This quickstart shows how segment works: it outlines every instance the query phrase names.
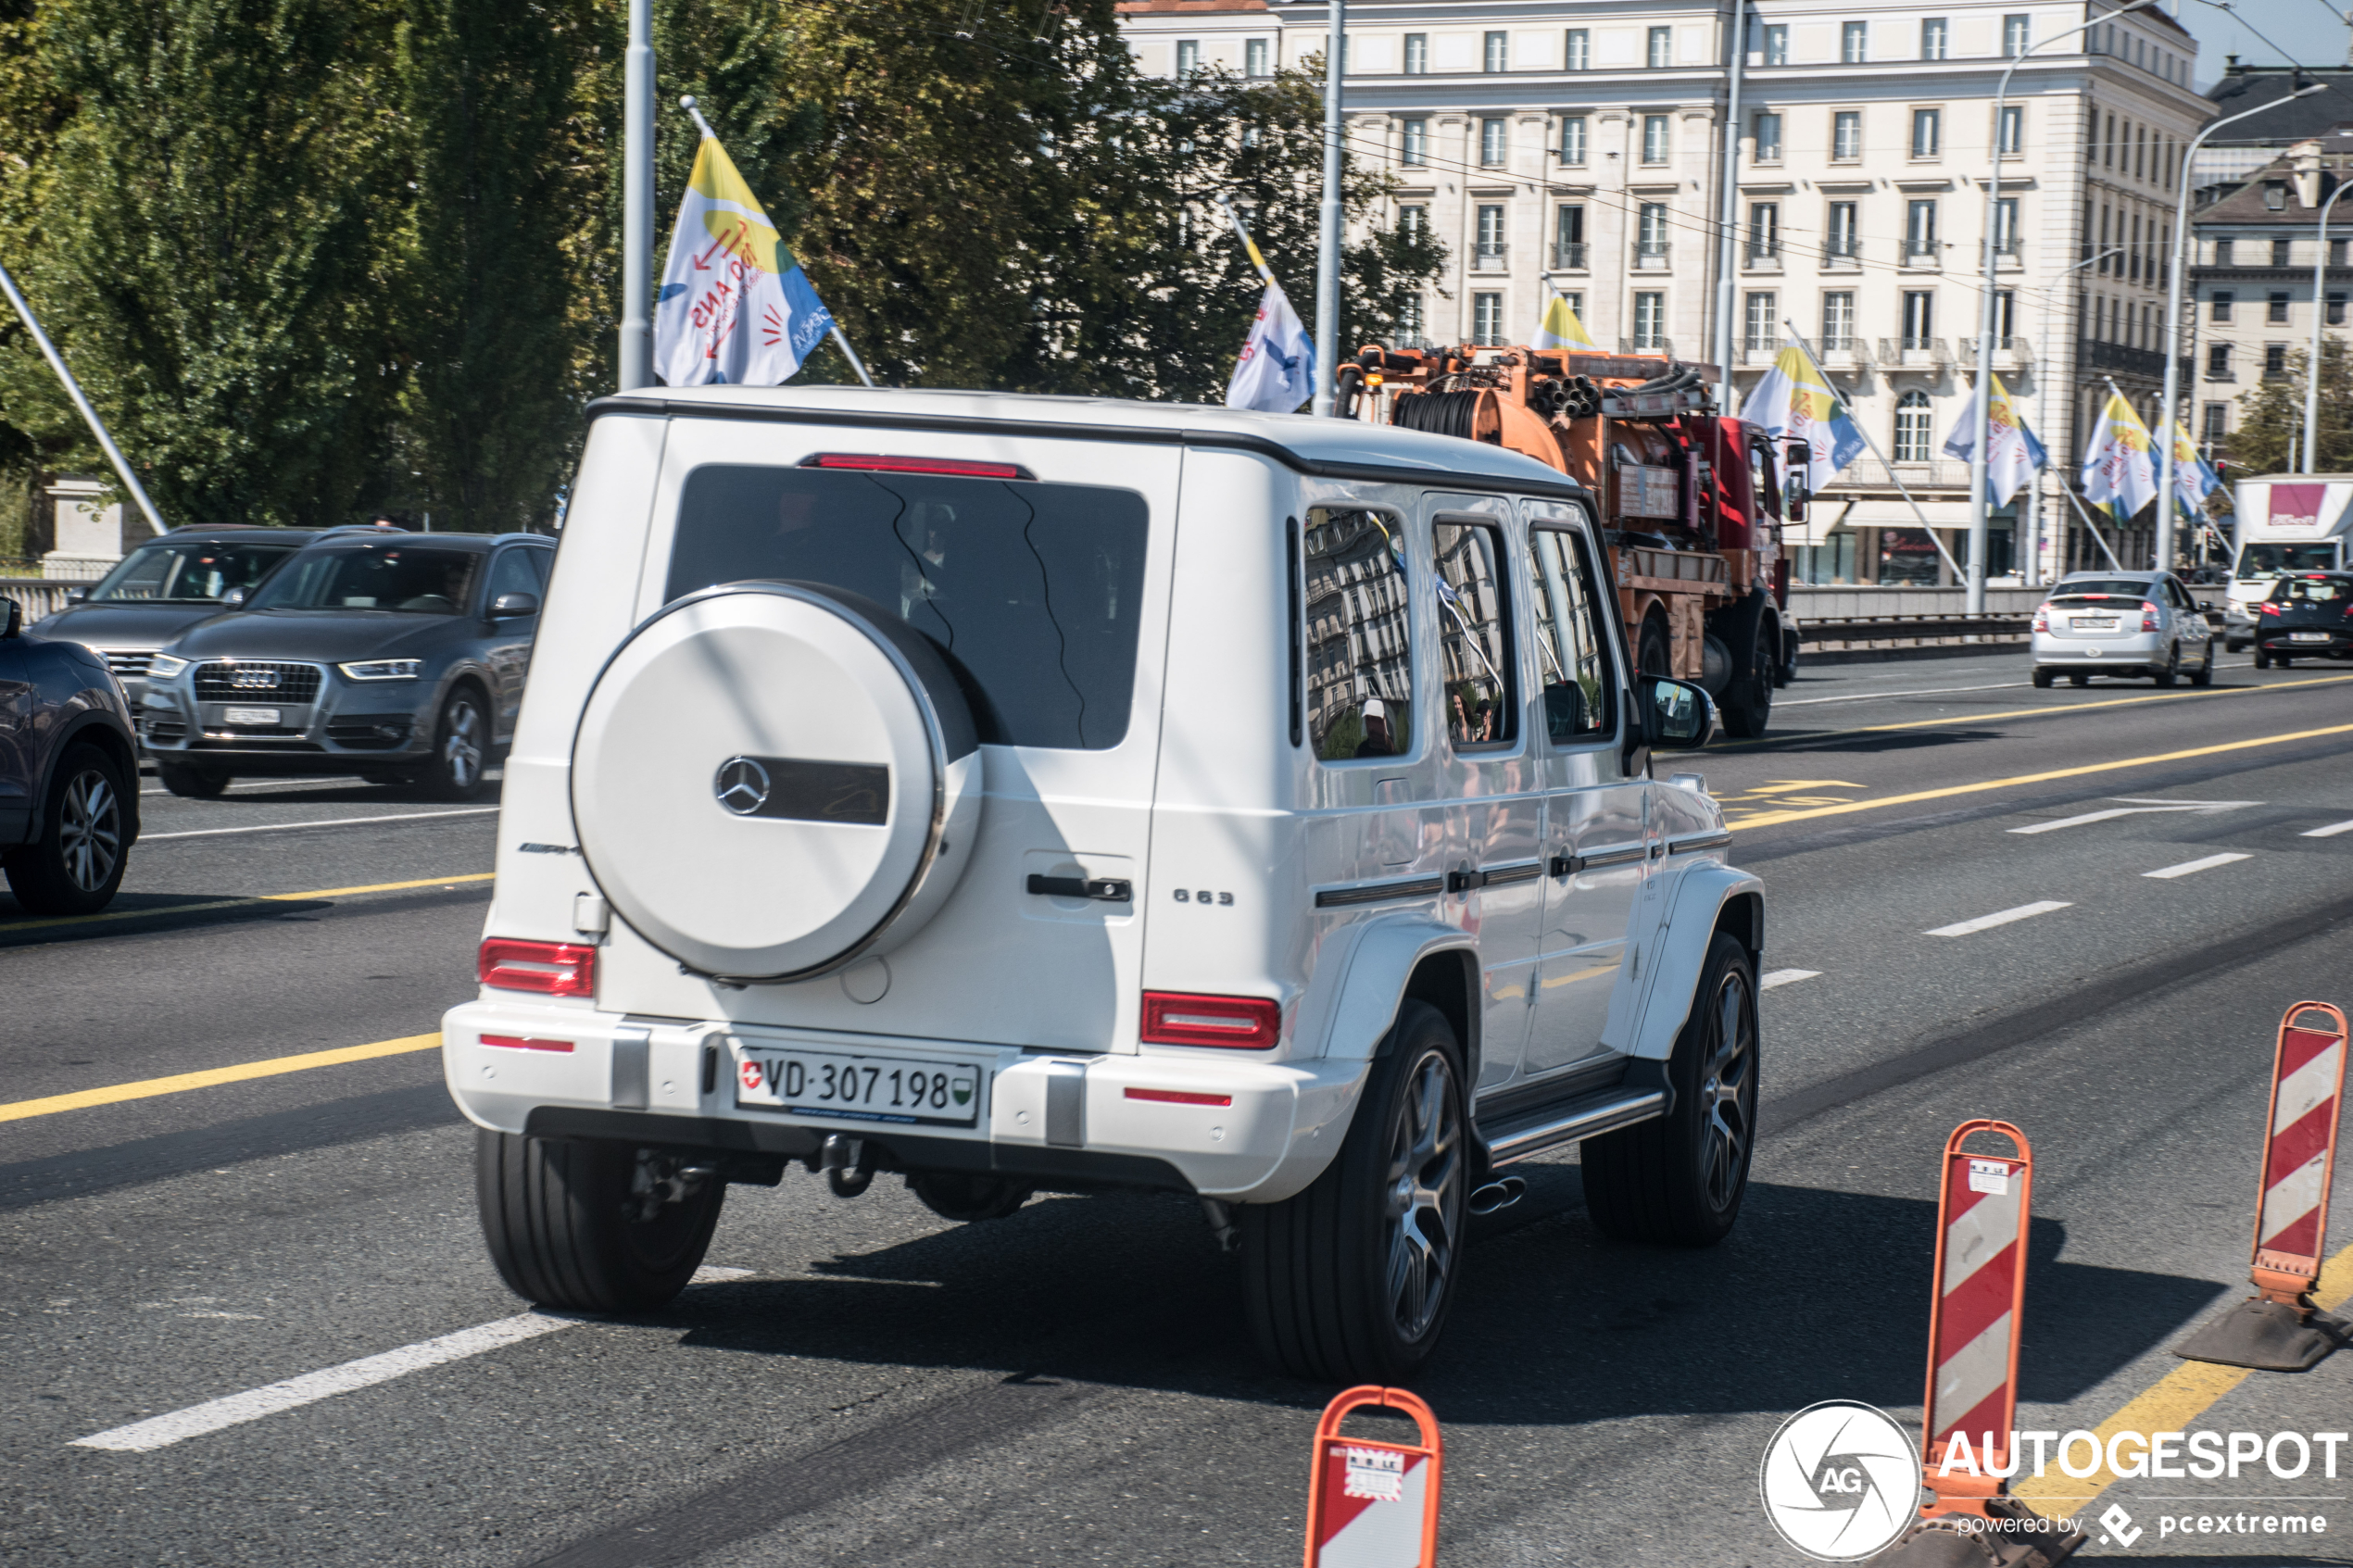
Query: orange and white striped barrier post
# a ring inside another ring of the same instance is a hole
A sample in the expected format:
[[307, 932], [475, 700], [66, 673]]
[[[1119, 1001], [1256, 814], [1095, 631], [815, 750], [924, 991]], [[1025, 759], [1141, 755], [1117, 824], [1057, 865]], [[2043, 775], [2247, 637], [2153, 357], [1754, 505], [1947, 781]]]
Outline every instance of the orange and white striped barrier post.
[[[1343, 1391], [1327, 1405], [1316, 1427], [1307, 1523], [1305, 1568], [1433, 1568], [1436, 1561], [1443, 1443], [1436, 1418], [1425, 1401], [1403, 1389], [1362, 1386]], [[1416, 1445], [1340, 1436], [1340, 1424], [1349, 1412], [1367, 1406], [1401, 1410], [1415, 1420], [1422, 1441]]]
[[[2015, 1443], [2017, 1377], [2032, 1204], [2032, 1155], [2022, 1131], [1999, 1120], [1973, 1119], [1955, 1128], [1944, 1148], [1920, 1472], [1929, 1499], [1920, 1507], [1920, 1521], [1876, 1561], [1884, 1563], [1956, 1561], [1959, 1536], [1980, 1535], [1994, 1562], [2025, 1561], [2032, 1551], [2052, 1564], [2082, 1546], [2084, 1537], [2068, 1521], [2042, 1519], [2008, 1494], [2007, 1477], [2019, 1470]], [[2013, 1145], [2011, 1156], [1965, 1153], [1966, 1140], [1978, 1134], [2000, 1135]]]
[[2249, 1278], [2259, 1293], [2207, 1324], [2175, 1350], [2185, 1358], [2263, 1370], [2301, 1371], [2310, 1367], [2347, 1338], [2347, 1325], [2319, 1313], [2309, 1297], [2321, 1273], [2347, 1049], [2347, 1015], [2333, 1005], [2307, 1000], [2288, 1009], [2278, 1029]]

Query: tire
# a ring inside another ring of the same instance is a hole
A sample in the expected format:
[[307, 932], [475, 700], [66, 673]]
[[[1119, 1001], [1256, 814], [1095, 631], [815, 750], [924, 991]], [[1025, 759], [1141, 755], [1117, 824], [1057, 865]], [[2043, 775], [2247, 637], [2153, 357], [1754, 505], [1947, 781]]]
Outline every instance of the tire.
[[2032, 685], [2038, 689], [2049, 689], [2054, 684], [2054, 671], [2038, 668], [2032, 671]]
[[2203, 688], [2210, 686], [2214, 672], [2215, 656], [2213, 641], [2209, 640], [2206, 645], [2204, 659], [2199, 669], [2190, 673], [2189, 680], [2194, 687]]
[[2180, 678], [2180, 646], [2176, 643], [2171, 646], [2167, 662], [2163, 667], [2151, 671], [2158, 686], [2168, 688], [2176, 686]]
[[[1246, 1314], [1262, 1354], [1292, 1376], [1330, 1383], [1393, 1383], [1411, 1376], [1433, 1352], [1460, 1283], [1471, 1154], [1460, 1045], [1443, 1016], [1426, 1003], [1403, 1002], [1377, 1059], [1340, 1152], [1310, 1188], [1281, 1203], [1239, 1209]], [[1403, 1186], [1410, 1206], [1402, 1216], [1390, 1215], [1390, 1194]]]
[[2284, 670], [2292, 668], [2293, 662], [2291, 656], [2284, 654], [2275, 654], [2271, 657], [2273, 667]]
[[2074, 687], [2081, 688], [2088, 686], [2090, 678], [2086, 673], [2070, 673], [2069, 677], [2070, 684]]
[[122, 771], [111, 757], [94, 746], [74, 745], [60, 757], [39, 822], [36, 841], [11, 848], [6, 861], [6, 879], [20, 906], [33, 914], [74, 916], [94, 913], [110, 904], [123, 880], [130, 847]]
[[2266, 670], [2271, 666], [2271, 656], [2259, 647], [2253, 654], [2253, 666], [2259, 670]]
[[486, 707], [478, 690], [470, 684], [459, 684], [445, 699], [434, 729], [434, 748], [431, 757], [409, 775], [415, 788], [434, 800], [460, 801], [476, 798], [482, 790], [490, 742]]
[[1663, 619], [1655, 615], [1644, 619], [1639, 635], [1636, 666], [1637, 673], [1642, 675], [1672, 676], [1672, 658], [1670, 639]]
[[159, 780], [170, 793], [182, 797], [207, 799], [220, 797], [231, 782], [232, 775], [183, 763], [165, 762], [157, 764]]
[[1746, 673], [1736, 674], [1727, 686], [1721, 706], [1727, 734], [1735, 738], [1757, 738], [1767, 734], [1773, 700], [1773, 643], [1776, 639], [1770, 623], [1760, 619]]
[[619, 1142], [537, 1138], [477, 1129], [477, 1206], [489, 1254], [502, 1279], [517, 1295], [543, 1308], [611, 1313], [644, 1311], [661, 1307], [685, 1288], [705, 1254], [724, 1199], [725, 1186], [715, 1171], [688, 1166], [679, 1157]]
[[1675, 1103], [1664, 1117], [1584, 1141], [1581, 1155], [1587, 1209], [1599, 1229], [1619, 1240], [1692, 1247], [1713, 1246], [1731, 1231], [1743, 1198], [1755, 1148], [1759, 1054], [1755, 977], [1746, 948], [1731, 934], [1719, 932], [1714, 936], [1691, 1012], [1667, 1065]]

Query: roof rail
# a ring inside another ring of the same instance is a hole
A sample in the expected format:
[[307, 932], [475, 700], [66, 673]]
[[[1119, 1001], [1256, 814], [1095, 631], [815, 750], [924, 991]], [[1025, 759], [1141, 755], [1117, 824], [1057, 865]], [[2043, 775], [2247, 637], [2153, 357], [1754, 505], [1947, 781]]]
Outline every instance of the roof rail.
[[333, 526], [318, 532], [317, 537], [321, 538], [358, 533], [373, 535], [394, 533], [407, 533], [412, 532], [397, 525], [388, 524], [352, 524]]

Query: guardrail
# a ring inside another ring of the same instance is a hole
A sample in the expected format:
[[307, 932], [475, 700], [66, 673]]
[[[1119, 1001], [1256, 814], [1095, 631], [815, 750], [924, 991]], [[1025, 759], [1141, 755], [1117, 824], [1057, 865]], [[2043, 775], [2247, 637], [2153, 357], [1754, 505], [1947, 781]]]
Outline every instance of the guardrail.
[[2003, 613], [1945, 614], [1801, 619], [1804, 653], [1889, 651], [1918, 647], [2016, 644], [2030, 635], [2032, 614]]
[[0, 578], [0, 596], [16, 600], [22, 608], [24, 621], [27, 625], [65, 608], [69, 591], [89, 588], [90, 583], [47, 578]]

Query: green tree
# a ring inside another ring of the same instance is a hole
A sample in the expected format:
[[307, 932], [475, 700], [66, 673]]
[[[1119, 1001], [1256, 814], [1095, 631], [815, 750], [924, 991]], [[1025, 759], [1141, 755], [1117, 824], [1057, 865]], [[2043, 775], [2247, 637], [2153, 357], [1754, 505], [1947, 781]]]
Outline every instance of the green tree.
[[[2228, 457], [2235, 470], [2251, 473], [2289, 471], [2291, 437], [2300, 457], [2304, 425], [2304, 406], [2309, 351], [2296, 348], [2288, 355], [2286, 374], [2267, 377], [2239, 397], [2240, 418], [2228, 441]], [[2323, 339], [2317, 415], [2315, 472], [2353, 471], [2353, 365], [2340, 338]]]

